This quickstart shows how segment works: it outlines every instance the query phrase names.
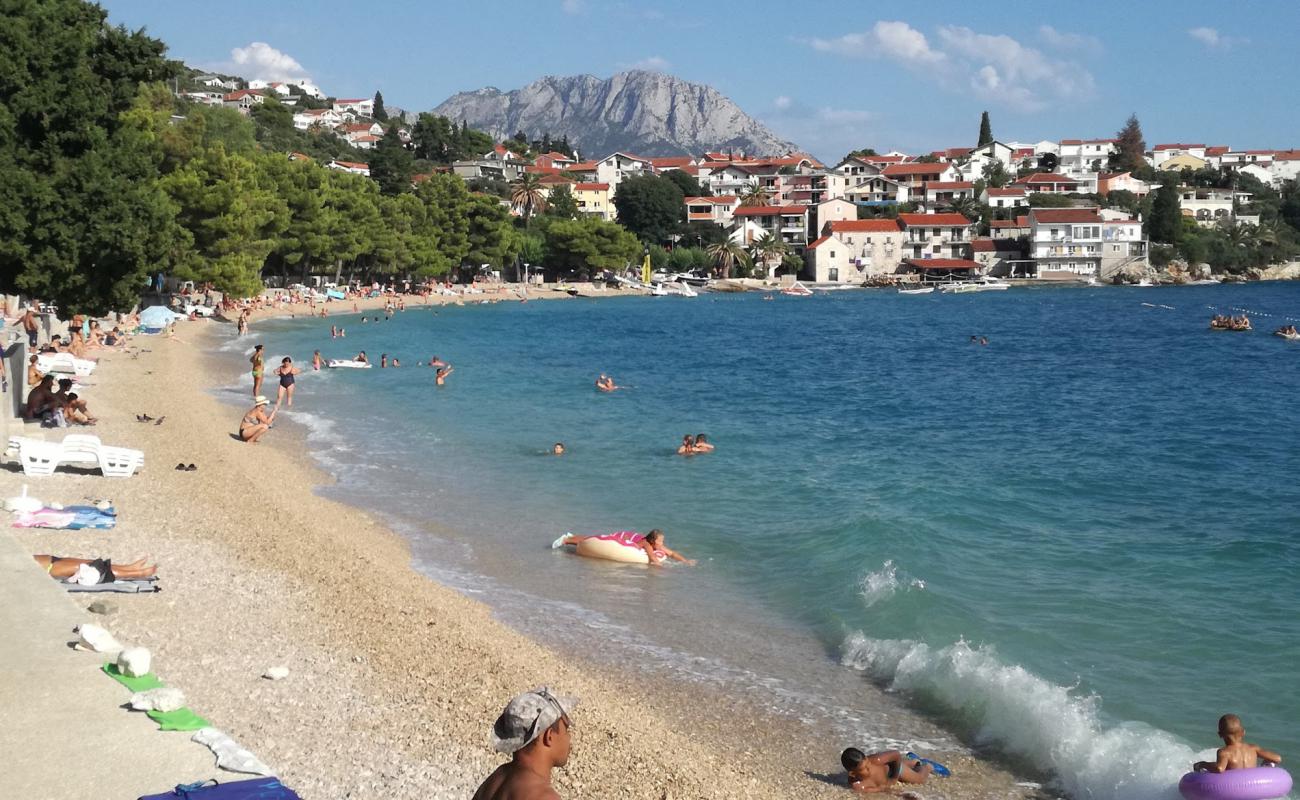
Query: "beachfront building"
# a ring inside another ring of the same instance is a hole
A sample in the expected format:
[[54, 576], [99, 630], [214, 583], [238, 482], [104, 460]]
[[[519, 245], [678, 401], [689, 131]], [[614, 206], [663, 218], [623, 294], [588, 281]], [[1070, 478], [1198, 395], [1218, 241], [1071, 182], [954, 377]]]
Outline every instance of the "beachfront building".
[[1034, 262], [1034, 277], [1045, 280], [1077, 280], [1099, 276], [1103, 250], [1103, 221], [1096, 207], [1059, 209], [1031, 208], [1029, 212], [1030, 236], [1030, 255]]
[[727, 196], [697, 197], [688, 197], [684, 199], [687, 217], [687, 222], [708, 222], [725, 227], [732, 224], [735, 211], [740, 207], [740, 197], [733, 195]]
[[1014, 219], [1002, 220], [990, 220], [990, 237], [996, 240], [1004, 240], [1026, 239], [1031, 235], [1028, 215], [1018, 215]]
[[1142, 224], [1140, 219], [1122, 219], [1104, 220], [1102, 232], [1102, 260], [1100, 266], [1100, 278], [1106, 280], [1122, 269], [1134, 263], [1146, 264], [1149, 253], [1149, 244], [1142, 231]]
[[1248, 203], [1252, 197], [1250, 193], [1227, 188], [1215, 188], [1180, 186], [1178, 192], [1180, 210], [1183, 216], [1194, 218], [1201, 226], [1212, 226], [1221, 221], [1233, 221], [1236, 204]]
[[373, 116], [374, 110], [374, 103], [373, 98], [354, 98], [350, 99], [336, 99], [332, 105], [332, 109], [337, 112], [350, 112], [358, 116], [369, 118]]
[[828, 221], [820, 227], [823, 236], [810, 245], [805, 254], [806, 269], [813, 281], [819, 283], [861, 283], [873, 276], [896, 273], [900, 265], [903, 253], [901, 229], [898, 222], [892, 219], [851, 220]]
[[822, 231], [828, 223], [858, 219], [858, 208], [856, 204], [842, 198], [836, 198], [823, 201], [810, 207], [809, 226], [810, 232]]
[[752, 222], [764, 233], [770, 234], [788, 246], [798, 255], [807, 243], [809, 207], [805, 206], [741, 206], [734, 211], [733, 218], [738, 222]]
[[990, 187], [984, 190], [980, 197], [980, 201], [994, 209], [1014, 209], [1028, 205], [1028, 190], [1023, 186], [1010, 186], [999, 188]]
[[960, 213], [935, 213], [927, 214], [905, 213], [898, 216], [902, 234], [901, 242], [904, 256], [916, 260], [933, 258], [960, 259], [968, 258], [970, 251], [970, 243], [974, 235], [975, 225]]
[[579, 211], [582, 215], [594, 217], [607, 221], [615, 220], [617, 213], [611, 199], [609, 184], [597, 182], [580, 182], [573, 184], [571, 190]]
[[978, 238], [971, 242], [972, 257], [980, 266], [980, 273], [992, 277], [1020, 277], [1032, 273], [1032, 262], [1026, 258], [1024, 239], [1006, 239]]

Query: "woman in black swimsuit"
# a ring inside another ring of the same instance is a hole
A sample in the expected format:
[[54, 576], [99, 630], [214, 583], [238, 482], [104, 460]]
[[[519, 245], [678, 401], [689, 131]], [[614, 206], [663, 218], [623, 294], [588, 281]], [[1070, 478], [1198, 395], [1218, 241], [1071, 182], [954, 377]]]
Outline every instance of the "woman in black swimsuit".
[[284, 357], [281, 364], [273, 373], [279, 377], [276, 405], [277, 409], [283, 402], [292, 407], [295, 382], [295, 377], [301, 371], [293, 365], [290, 357]]

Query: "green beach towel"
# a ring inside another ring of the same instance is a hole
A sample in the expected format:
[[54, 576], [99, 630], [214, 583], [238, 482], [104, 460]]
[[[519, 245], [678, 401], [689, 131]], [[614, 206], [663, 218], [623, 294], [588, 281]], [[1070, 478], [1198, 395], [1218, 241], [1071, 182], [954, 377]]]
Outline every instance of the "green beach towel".
[[[150, 711], [145, 713], [159, 725], [161, 731], [190, 731], [212, 726], [210, 722], [199, 716], [188, 707], [185, 707], [168, 712]], [[105, 673], [133, 692], [141, 692], [164, 687], [163, 683], [152, 672], [140, 677], [131, 677], [123, 674], [114, 663], [105, 663], [102, 668]]]
[[116, 664], [106, 663], [102, 668], [105, 673], [133, 692], [141, 692], [165, 686], [152, 672], [140, 677], [127, 676], [119, 670]]
[[182, 708], [167, 712], [151, 711], [145, 712], [149, 717], [159, 724], [161, 731], [191, 731], [211, 727], [211, 723], [197, 714], [187, 707]]

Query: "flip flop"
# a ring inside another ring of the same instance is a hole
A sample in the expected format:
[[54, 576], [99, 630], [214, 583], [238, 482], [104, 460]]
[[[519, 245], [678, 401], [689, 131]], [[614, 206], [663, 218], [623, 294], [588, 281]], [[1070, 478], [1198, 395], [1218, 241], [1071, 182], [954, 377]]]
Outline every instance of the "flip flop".
[[186, 465], [183, 463], [178, 463], [175, 468], [176, 471], [186, 471]]
[[190, 472], [195, 471], [198, 469], [196, 465], [192, 463], [185, 468], [185, 470]]

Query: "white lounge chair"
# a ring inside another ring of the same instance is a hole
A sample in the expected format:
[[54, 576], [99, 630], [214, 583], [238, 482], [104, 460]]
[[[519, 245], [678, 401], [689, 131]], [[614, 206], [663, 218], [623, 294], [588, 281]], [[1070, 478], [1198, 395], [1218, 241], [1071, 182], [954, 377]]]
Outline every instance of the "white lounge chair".
[[77, 358], [66, 352], [50, 354], [38, 355], [37, 368], [44, 373], [59, 373], [72, 374], [78, 377], [88, 377], [93, 371], [96, 365], [95, 361]]
[[69, 464], [99, 468], [106, 477], [129, 477], [143, 467], [144, 455], [142, 451], [103, 445], [98, 437], [92, 435], [68, 434], [62, 442], [50, 442], [24, 437], [10, 437], [9, 450], [16, 450], [25, 474], [31, 476], [51, 475], [60, 464]]
[[24, 439], [19, 443], [17, 455], [25, 475], [30, 476], [43, 476], [52, 475], [63, 458], [63, 449], [60, 443], [29, 439]]

